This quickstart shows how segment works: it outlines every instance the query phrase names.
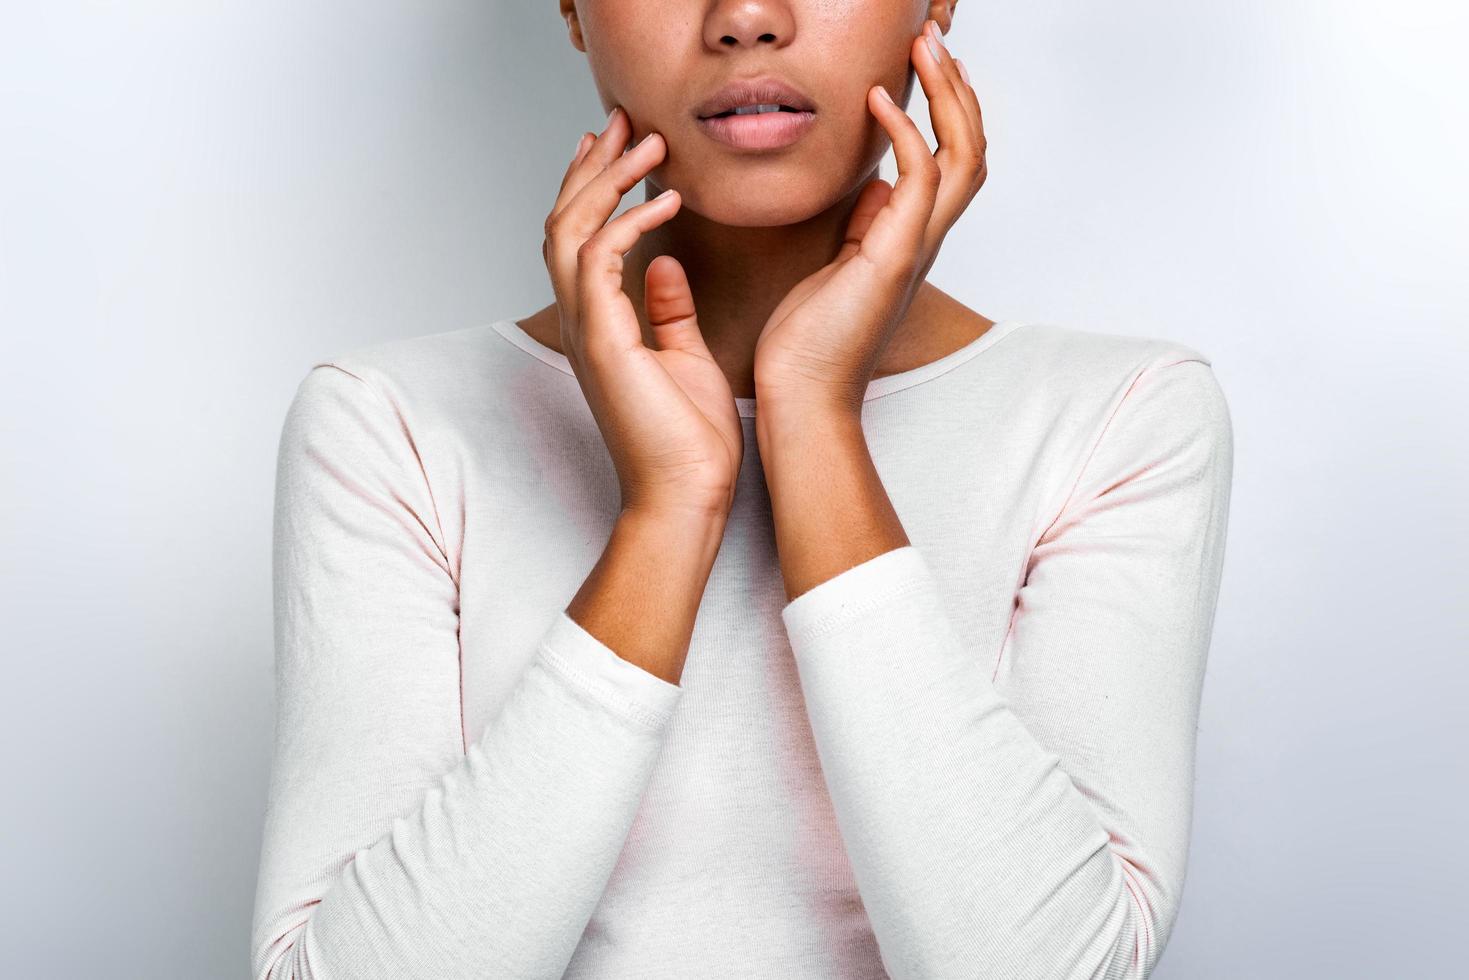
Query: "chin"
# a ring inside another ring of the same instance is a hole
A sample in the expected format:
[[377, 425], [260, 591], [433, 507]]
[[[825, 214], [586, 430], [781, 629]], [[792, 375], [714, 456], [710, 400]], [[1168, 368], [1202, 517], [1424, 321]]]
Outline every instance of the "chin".
[[775, 203], [752, 205], [746, 202], [726, 201], [712, 208], [699, 208], [698, 213], [707, 220], [730, 227], [776, 227], [797, 224], [819, 213], [819, 208], [807, 207], [803, 208]]
[[[815, 217], [834, 204], [841, 196], [841, 188], [835, 185], [803, 188], [793, 180], [741, 180], [716, 170], [707, 172], [695, 181], [675, 183], [683, 200], [680, 211], [689, 210], [706, 220], [731, 227], [771, 227], [797, 224]], [[777, 186], [774, 192], [770, 189], [772, 182]]]

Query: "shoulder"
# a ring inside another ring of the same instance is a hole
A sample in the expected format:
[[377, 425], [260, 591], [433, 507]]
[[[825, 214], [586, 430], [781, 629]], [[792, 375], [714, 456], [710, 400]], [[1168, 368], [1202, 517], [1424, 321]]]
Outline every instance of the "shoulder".
[[464, 442], [464, 428], [494, 417], [489, 407], [503, 389], [503, 372], [513, 360], [496, 357], [495, 344], [503, 344], [489, 324], [360, 345], [306, 363], [287, 408], [281, 426], [279, 455], [281, 466], [295, 466], [297, 459], [380, 464], [387, 462], [407, 472], [417, 472], [444, 458], [452, 459]]
[[1038, 442], [1044, 454], [1059, 464], [1057, 475], [1068, 488], [1085, 472], [1104, 484], [1173, 460], [1172, 465], [1229, 468], [1233, 450], [1233, 434], [1228, 404], [1209, 353], [1175, 340], [1139, 334], [1110, 333], [1050, 323], [1027, 321], [995, 350], [1006, 358], [1006, 425]]
[[1100, 412], [1101, 419], [1111, 419], [1126, 403], [1130, 407], [1145, 402], [1215, 420], [1227, 419], [1227, 403], [1209, 353], [1179, 341], [1155, 336], [1105, 332], [1047, 322], [1027, 321], [1017, 333], [1022, 342], [1005, 345], [1020, 364], [1020, 371], [1031, 380], [1027, 390], [1047, 399], [1058, 401], [1063, 409], [1084, 415]]
[[1182, 361], [1196, 361], [1206, 366], [1212, 366], [1213, 360], [1210, 355], [1194, 347], [1175, 340], [1160, 337], [1100, 331], [1041, 321], [1025, 321], [1024, 326], [1025, 346], [1031, 356], [1066, 377], [1104, 381], [1128, 376], [1139, 370], [1155, 368]]
[[396, 338], [344, 350], [315, 362], [310, 372], [325, 368], [349, 375], [390, 403], [425, 403], [440, 395], [448, 394], [460, 387], [459, 383], [475, 377], [484, 378], [484, 362], [490, 357], [495, 341], [489, 324]]
[[318, 415], [351, 407], [356, 414], [389, 418], [405, 430], [424, 430], [477, 411], [496, 388], [497, 369], [505, 360], [496, 358], [496, 344], [503, 344], [489, 323], [464, 328], [396, 338], [349, 348], [309, 362], [300, 378], [290, 412], [308, 415]]

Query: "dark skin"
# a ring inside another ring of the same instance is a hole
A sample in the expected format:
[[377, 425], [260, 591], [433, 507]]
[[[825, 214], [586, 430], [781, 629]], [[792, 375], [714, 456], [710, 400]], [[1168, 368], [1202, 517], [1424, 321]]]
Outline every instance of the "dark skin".
[[[994, 324], [925, 281], [942, 240], [987, 177], [982, 119], [966, 74], [941, 45], [955, 5], [951, 2], [753, 0], [649, 6], [633, 0], [562, 0], [574, 45], [587, 52], [605, 101], [623, 108], [635, 141], [655, 131], [667, 147], [644, 181], [646, 201], [670, 187], [679, 193], [622, 258], [621, 279], [649, 349], [657, 347], [645, 312], [646, 283], [678, 293], [733, 394], [760, 400], [756, 424], [788, 600], [868, 559], [909, 543], [868, 451], [861, 423], [862, 393], [869, 380], [928, 364], [977, 339]], [[777, 152], [737, 153], [704, 135], [688, 108], [734, 74], [746, 77], [764, 71], [785, 75], [815, 100], [818, 122], [802, 140]], [[939, 148], [933, 153], [905, 110], [915, 72], [927, 95]], [[554, 303], [518, 324], [542, 344], [561, 351], [561, 315]], [[877, 163], [890, 141], [899, 160], [899, 180], [895, 186], [877, 177]], [[860, 114], [848, 101], [861, 93]]]
[[[911, 370], [939, 359], [975, 341], [996, 322], [976, 312], [925, 280], [882, 357], [873, 378]], [[718, 344], [710, 338], [710, 349], [724, 368], [734, 396], [755, 398], [753, 372], [753, 339], [745, 346]], [[559, 318], [554, 301], [526, 318], [516, 321], [530, 336], [551, 349], [559, 351]], [[642, 267], [628, 272], [640, 284], [649, 257], [644, 257]], [[627, 291], [638, 309], [642, 308], [640, 289]], [[646, 321], [643, 325], [645, 336], [650, 336]], [[699, 289], [696, 281], [693, 289], [697, 297]]]
[[[754, 0], [723, 4], [648, 4], [639, 0], [559, 0], [572, 45], [587, 54], [605, 110], [621, 104], [633, 120], [633, 143], [655, 130], [668, 140], [668, 157], [644, 182], [643, 201], [675, 186], [685, 203], [672, 219], [645, 234], [625, 258], [624, 289], [641, 318], [644, 337], [652, 344], [642, 296], [648, 264], [660, 254], [675, 255], [687, 270], [704, 338], [737, 397], [755, 398], [754, 350], [768, 317], [792, 286], [829, 262], [837, 252], [861, 187], [878, 176], [878, 163], [886, 149], [881, 128], [864, 106], [870, 84], [884, 84], [903, 105], [913, 90], [908, 48], [927, 17], [949, 31], [957, 2], [862, 0], [838, 5]], [[791, 78], [816, 102], [820, 123], [805, 139], [762, 163], [733, 155], [697, 130], [689, 108], [733, 74], [752, 74], [764, 69]], [[995, 323], [924, 280], [881, 354], [874, 377], [903, 372], [930, 363], [974, 341]], [[561, 351], [558, 307], [552, 302], [517, 324], [547, 348]], [[767, 214], [752, 214], [749, 198], [759, 193]], [[670, 97], [670, 89], [698, 94]], [[782, 188], [773, 201], [768, 187]], [[677, 85], [667, 80], [677, 70]]]

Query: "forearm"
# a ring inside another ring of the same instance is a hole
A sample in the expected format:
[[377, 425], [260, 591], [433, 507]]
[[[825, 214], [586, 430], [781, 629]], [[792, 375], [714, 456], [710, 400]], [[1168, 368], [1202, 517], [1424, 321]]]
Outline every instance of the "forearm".
[[[1028, 551], [1003, 636], [950, 617], [949, 604], [977, 601], [975, 586], [934, 548], [935, 564], [911, 545], [885, 552], [803, 592], [782, 610], [816, 747], [848, 856], [888, 971], [894, 978], [963, 975], [1048, 978], [1146, 977], [1159, 961], [1179, 910], [1187, 862], [1198, 712], [1222, 564], [1232, 468], [1232, 432], [1224, 397], [1206, 362], [1169, 355], [1128, 382], [1126, 396], [1102, 422], [1059, 511]], [[799, 456], [772, 451], [774, 465]]]
[[728, 515], [718, 510], [693, 510], [650, 512], [625, 510], [617, 518], [605, 550], [566, 610], [568, 616], [622, 658], [672, 684], [679, 683], [697, 613], [723, 534]]
[[[1109, 847], [1108, 828], [1058, 764], [1058, 753], [1032, 736], [990, 679], [991, 659], [968, 646], [947, 613], [940, 583], [916, 548], [900, 548], [835, 577], [790, 603], [783, 613], [824, 778], [863, 902], [891, 977], [990, 976], [1021, 980], [1137, 977], [1132, 956], [1152, 928], [1133, 893], [1135, 869]], [[1135, 831], [1140, 825], [1125, 817], [1118, 830]]]
[[465, 728], [461, 593], [434, 527], [434, 506], [419, 459], [396, 411], [358, 376], [323, 364], [303, 380], [285, 421], [279, 446], [273, 563], [276, 627], [276, 737], [251, 938], [251, 975], [258, 980], [365, 978], [562, 977], [625, 846], [681, 690], [601, 650], [565, 615], [548, 616], [535, 647], [502, 652], [522, 659], [518, 679], [480, 730]]
[[910, 543], [874, 465], [858, 417], [834, 412], [787, 409], [762, 404], [755, 426], [771, 502], [778, 550], [788, 600], [875, 556]]

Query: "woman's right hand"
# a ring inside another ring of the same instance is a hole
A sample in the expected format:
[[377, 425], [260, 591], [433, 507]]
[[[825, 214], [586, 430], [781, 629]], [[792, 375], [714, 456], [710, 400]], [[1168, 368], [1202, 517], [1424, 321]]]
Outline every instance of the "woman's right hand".
[[565, 174], [553, 210], [546, 219], [543, 252], [560, 312], [560, 340], [609, 450], [620, 481], [623, 511], [692, 511], [725, 517], [731, 509], [743, 451], [743, 433], [731, 387], [701, 336], [687, 276], [674, 257], [661, 254], [650, 263], [645, 274], [645, 310], [657, 350], [644, 345], [639, 318], [623, 287], [624, 257], [644, 232], [672, 218], [681, 203], [676, 190], [633, 207], [609, 222], [624, 194], [666, 157], [666, 142], [654, 132], [624, 154], [632, 129], [625, 111], [619, 107], [606, 129], [587, 146], [586, 134]]

